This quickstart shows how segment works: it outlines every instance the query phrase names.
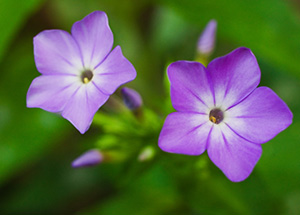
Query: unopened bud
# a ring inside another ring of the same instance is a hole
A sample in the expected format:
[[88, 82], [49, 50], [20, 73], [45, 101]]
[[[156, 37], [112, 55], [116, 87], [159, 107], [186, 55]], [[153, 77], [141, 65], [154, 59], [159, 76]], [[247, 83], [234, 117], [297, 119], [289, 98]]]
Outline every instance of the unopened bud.
[[94, 149], [86, 152], [80, 156], [72, 162], [72, 167], [75, 168], [86, 167], [90, 166], [94, 166], [98, 164], [103, 161], [103, 156], [101, 152], [98, 150]]
[[127, 107], [131, 110], [135, 110], [142, 106], [142, 99], [139, 93], [136, 91], [130, 88], [124, 87], [121, 91], [123, 99], [124, 102]]
[[215, 46], [215, 38], [216, 34], [217, 22], [214, 20], [210, 20], [208, 24], [206, 26], [199, 38], [198, 43], [197, 49], [198, 55], [203, 55], [207, 56], [211, 55], [214, 50]]
[[142, 162], [145, 161], [151, 160], [154, 156], [155, 155], [155, 151], [153, 147], [151, 146], [147, 146], [143, 148], [140, 153], [138, 157], [138, 160]]

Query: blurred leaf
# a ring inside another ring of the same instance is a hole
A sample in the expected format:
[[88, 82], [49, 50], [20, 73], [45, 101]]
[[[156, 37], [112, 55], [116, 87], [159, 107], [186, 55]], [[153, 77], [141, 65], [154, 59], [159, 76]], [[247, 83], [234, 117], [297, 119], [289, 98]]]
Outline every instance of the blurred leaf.
[[99, 126], [103, 129], [105, 133], [109, 133], [124, 137], [125, 138], [133, 138], [138, 137], [138, 138], [147, 136], [152, 135], [157, 135], [160, 130], [162, 123], [161, 119], [157, 115], [156, 113], [145, 107], [141, 109], [143, 115], [141, 121], [134, 117], [134, 115], [130, 110], [121, 111], [118, 113], [111, 114], [100, 112], [94, 115], [93, 124]]
[[52, 154], [44, 156], [45, 162], [41, 162], [35, 166], [38, 168], [28, 174], [14, 186], [10, 188], [10, 192], [1, 199], [0, 204], [0, 214], [73, 214], [81, 208], [94, 202], [98, 198], [102, 196], [108, 197], [114, 193], [113, 185], [114, 179], [113, 175], [119, 172], [116, 165], [103, 165], [91, 168], [75, 169], [70, 168], [70, 158], [65, 151], [59, 150]]
[[255, 54], [264, 57], [268, 62], [300, 77], [300, 71], [299, 73], [300, 63], [299, 59], [300, 53], [300, 42], [299, 38], [300, 32], [300, 22], [298, 16], [287, 2], [280, 0], [242, 0], [230, 0], [226, 1], [220, 0], [208, 0], [204, 1], [192, 0], [183, 1], [179, 0], [161, 0], [159, 1], [172, 8], [187, 20], [202, 29], [209, 20], [215, 18], [218, 23], [218, 33], [217, 37], [225, 38], [238, 46], [245, 46], [251, 48]]
[[26, 20], [29, 15], [38, 8], [38, 6], [45, 0], [24, 0], [26, 1], [20, 0], [0, 0], [0, 61], [4, 53], [14, 38], [14, 36], [19, 29]]
[[6, 179], [35, 160], [43, 156], [62, 136], [66, 129], [67, 122], [54, 114], [38, 109], [30, 109], [26, 108], [26, 94], [29, 86], [34, 77], [39, 75], [35, 67], [32, 52], [32, 38], [26, 37], [13, 46], [12, 51], [4, 59], [0, 65], [3, 71], [9, 71], [1, 73], [0, 88], [0, 137], [1, 142], [0, 147], [1, 156], [0, 157], [0, 184]]
[[[154, 46], [156, 52], [155, 55], [159, 55], [159, 57], [165, 60], [172, 62], [174, 56], [178, 57], [185, 57], [185, 59], [192, 57], [195, 53], [190, 49], [185, 48], [190, 45], [192, 40], [189, 40], [196, 30], [195, 26], [194, 26], [179, 16], [172, 10], [168, 8], [161, 7], [156, 10], [154, 15], [153, 21], [152, 46]], [[190, 47], [196, 48], [196, 43]], [[176, 53], [176, 50], [179, 50], [178, 53]]]
[[143, 215], [164, 214], [174, 208], [179, 206], [176, 205], [178, 197], [178, 193], [177, 193], [171, 178], [161, 167], [156, 165], [152, 168], [146, 173], [135, 179], [131, 181], [130, 185], [117, 195], [112, 198], [105, 199], [104, 204], [96, 205], [92, 208], [79, 214], [91, 214], [114, 215], [126, 214], [135, 215]]
[[274, 195], [283, 197], [294, 191], [300, 191], [300, 179], [299, 156], [300, 152], [299, 143], [299, 132], [300, 128], [299, 119], [286, 130], [280, 134], [275, 138], [269, 142], [263, 145], [264, 152], [258, 164], [257, 168], [260, 173], [264, 179], [266, 183]]

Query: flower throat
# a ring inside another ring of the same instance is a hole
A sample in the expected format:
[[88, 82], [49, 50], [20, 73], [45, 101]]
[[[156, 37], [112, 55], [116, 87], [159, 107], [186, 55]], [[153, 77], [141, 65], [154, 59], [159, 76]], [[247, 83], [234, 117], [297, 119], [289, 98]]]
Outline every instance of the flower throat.
[[223, 111], [217, 108], [213, 109], [212, 109], [209, 114], [209, 120], [215, 124], [218, 124], [223, 121], [224, 117]]
[[91, 81], [92, 77], [93, 79], [93, 74], [91, 70], [86, 70], [82, 72], [81, 77], [81, 81], [85, 84], [86, 84]]

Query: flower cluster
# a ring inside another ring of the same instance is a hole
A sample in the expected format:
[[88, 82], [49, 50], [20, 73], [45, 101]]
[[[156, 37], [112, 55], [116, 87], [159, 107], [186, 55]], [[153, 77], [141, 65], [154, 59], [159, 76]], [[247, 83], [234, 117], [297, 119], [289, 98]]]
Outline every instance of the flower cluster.
[[[159, 147], [166, 152], [190, 155], [199, 155], [207, 151], [208, 155], [214, 164], [221, 169], [229, 179], [236, 182], [241, 181], [248, 177], [261, 156], [262, 150], [261, 144], [267, 142], [292, 123], [292, 113], [284, 102], [270, 89], [266, 87], [257, 87], [260, 81], [260, 71], [256, 58], [248, 48], [238, 48], [229, 54], [214, 60], [208, 64], [207, 68], [198, 62], [184, 61], [178, 61], [171, 64], [167, 69], [171, 87], [171, 96], [172, 104], [177, 112], [171, 113], [166, 119], [158, 140]], [[85, 133], [91, 125], [94, 115], [98, 110], [116, 90], [119, 86], [133, 80], [136, 76], [135, 67], [123, 56], [120, 46], [115, 47], [111, 52], [113, 44], [113, 35], [108, 23], [106, 13], [99, 11], [95, 11], [73, 25], [71, 33], [61, 30], [45, 30], [34, 37], [34, 54], [36, 66], [41, 75], [33, 80], [27, 94], [27, 106], [41, 108], [47, 111], [59, 113], [73, 124], [81, 133]], [[198, 43], [198, 54], [206, 59], [213, 51], [215, 44], [216, 21], [212, 20], [207, 26]], [[103, 153], [96, 149], [86, 152], [72, 163], [73, 167], [91, 166], [101, 163], [104, 159]], [[135, 90], [124, 87], [121, 91], [124, 102], [129, 109], [137, 114], [142, 108], [142, 98]], [[139, 155], [139, 160], [144, 161], [153, 157], [154, 151], [153, 147], [148, 147]]]

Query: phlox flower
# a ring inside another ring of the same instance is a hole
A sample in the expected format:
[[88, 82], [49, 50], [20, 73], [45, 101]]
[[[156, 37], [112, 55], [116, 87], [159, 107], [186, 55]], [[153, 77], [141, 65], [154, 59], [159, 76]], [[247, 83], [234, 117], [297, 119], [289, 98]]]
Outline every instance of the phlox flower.
[[201, 155], [206, 149], [210, 159], [231, 181], [238, 182], [247, 178], [258, 161], [262, 153], [261, 144], [266, 142], [273, 138], [280, 132], [288, 127], [292, 121], [292, 113], [284, 102], [270, 89], [266, 87], [257, 87], [260, 81], [260, 70], [256, 58], [248, 48], [238, 48], [227, 55], [214, 60], [205, 68], [200, 62], [178, 61], [171, 64], [167, 70], [169, 79], [171, 83], [171, 98], [173, 107], [178, 111], [168, 115], [165, 121], [159, 137], [159, 147], [166, 152], [190, 155]]
[[132, 80], [136, 77], [136, 72], [133, 66], [123, 55], [120, 46], [115, 47], [111, 52], [113, 44], [113, 35], [108, 23], [107, 15], [103, 12], [99, 11], [95, 11], [73, 25], [71, 30], [71, 34], [62, 30], [45, 30], [34, 37], [34, 56], [37, 69], [42, 75], [34, 79], [29, 88], [27, 95], [27, 107], [36, 107], [41, 108], [47, 111], [60, 113], [65, 118], [71, 122], [81, 133], [85, 133], [89, 127], [97, 110], [105, 103], [111, 94], [121, 85]]

